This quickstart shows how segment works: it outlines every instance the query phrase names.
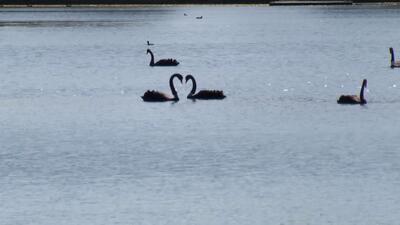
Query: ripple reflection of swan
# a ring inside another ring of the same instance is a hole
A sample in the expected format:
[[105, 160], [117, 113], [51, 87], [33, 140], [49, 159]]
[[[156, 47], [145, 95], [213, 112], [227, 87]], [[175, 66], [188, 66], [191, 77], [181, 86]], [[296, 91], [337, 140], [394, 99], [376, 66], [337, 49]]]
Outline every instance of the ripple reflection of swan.
[[190, 80], [192, 81], [192, 89], [188, 96], [186, 97], [189, 99], [200, 99], [204, 100], [219, 99], [223, 99], [226, 97], [223, 92], [224, 91], [218, 90], [202, 90], [195, 94], [197, 85], [195, 80], [193, 76], [191, 75], [187, 75], [185, 78], [185, 83], [187, 83], [189, 79]]
[[147, 45], [150, 46], [154, 45], [155, 44], [148, 42], [150, 41], [147, 41]]
[[395, 61], [395, 59], [394, 52], [392, 47], [389, 48], [389, 49], [391, 56], [391, 68], [400, 67], [400, 61]]
[[154, 56], [151, 50], [149, 49], [147, 49], [147, 54], [150, 54], [151, 56], [151, 60], [149, 65], [152, 66], [176, 66], [180, 63], [175, 59], [162, 59], [158, 61], [155, 64], [154, 61]]
[[341, 95], [337, 101], [338, 104], [360, 104], [362, 105], [367, 103], [367, 102], [364, 98], [364, 89], [367, 85], [367, 81], [365, 78], [362, 83], [361, 90], [360, 89], [360, 94], [359, 96], [353, 95]]
[[180, 74], [176, 73], [171, 76], [169, 80], [169, 84], [173, 97], [168, 96], [165, 94], [164, 93], [152, 90], [153, 91], [147, 90], [142, 97], [143, 101], [150, 102], [156, 102], [175, 101], [179, 101], [179, 96], [178, 98], [177, 92], [174, 86], [173, 82], [174, 78], [178, 78], [182, 84], [183, 76]]

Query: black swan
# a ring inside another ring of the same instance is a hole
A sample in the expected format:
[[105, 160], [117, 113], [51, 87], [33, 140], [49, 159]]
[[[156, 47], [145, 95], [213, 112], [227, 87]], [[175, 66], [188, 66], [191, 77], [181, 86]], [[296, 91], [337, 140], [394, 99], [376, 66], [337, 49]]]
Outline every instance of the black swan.
[[353, 95], [341, 95], [337, 101], [338, 104], [360, 104], [362, 105], [367, 103], [367, 102], [364, 97], [364, 89], [367, 85], [367, 81], [365, 78], [362, 83], [361, 90], [360, 89], [360, 94], [359, 96]]
[[151, 56], [151, 60], [149, 65], [152, 66], [176, 66], [180, 63], [175, 59], [162, 59], [158, 61], [155, 64], [154, 61], [154, 56], [151, 50], [149, 49], [147, 49], [147, 54], [151, 53], [150, 54]]
[[179, 101], [179, 98], [175, 89], [173, 82], [174, 78], [178, 78], [182, 84], [183, 76], [180, 74], [176, 73], [172, 75], [169, 80], [169, 84], [173, 97], [170, 97], [163, 93], [157, 91], [151, 90], [153, 91], [147, 90], [142, 97], [143, 101], [148, 102], [156, 102], [175, 101]]
[[185, 78], [185, 83], [187, 83], [189, 79], [190, 80], [192, 81], [192, 89], [188, 96], [186, 97], [189, 99], [200, 99], [204, 100], [217, 99], [223, 99], [226, 97], [223, 92], [224, 91], [216, 90], [202, 90], [195, 94], [197, 85], [196, 86], [196, 82], [193, 76], [191, 75], [187, 75]]
[[391, 68], [398, 67], [400, 67], [400, 61], [395, 61], [394, 52], [392, 47], [389, 48], [389, 49], [391, 56]]
[[147, 41], [147, 45], [150, 46], [154, 45], [155, 44], [148, 42], [150, 41]]
[[202, 19], [204, 17], [202, 16], [198, 16], [200, 17], [196, 17], [196, 19]]

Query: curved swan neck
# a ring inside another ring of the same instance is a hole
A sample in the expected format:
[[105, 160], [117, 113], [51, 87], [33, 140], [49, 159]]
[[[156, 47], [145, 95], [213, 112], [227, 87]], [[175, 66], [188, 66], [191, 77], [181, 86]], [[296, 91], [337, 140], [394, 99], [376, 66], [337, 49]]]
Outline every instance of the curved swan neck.
[[174, 86], [173, 80], [175, 77], [179, 77], [175, 74], [171, 76], [169, 81], [169, 85], [172, 93], [174, 97], [173, 101], [174, 100], [179, 100], [179, 98], [177, 94], [177, 92]]
[[360, 99], [363, 103], [365, 101], [364, 96], [364, 89], [367, 84], [367, 81], [365, 80], [363, 80], [362, 86], [360, 92]]
[[192, 82], [192, 88], [188, 96], [189, 97], [193, 96], [195, 94], [197, 86], [196, 81], [192, 75], [187, 75], [187, 80], [191, 80]]
[[153, 66], [154, 64], [154, 56], [152, 52], [152, 51], [149, 50], [146, 52], [150, 53], [151, 57], [150, 66]]

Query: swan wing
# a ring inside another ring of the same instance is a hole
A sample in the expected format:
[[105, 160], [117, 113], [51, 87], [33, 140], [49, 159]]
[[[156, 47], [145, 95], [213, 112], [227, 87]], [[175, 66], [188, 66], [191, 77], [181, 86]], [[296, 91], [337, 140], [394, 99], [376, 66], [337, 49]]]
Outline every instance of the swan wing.
[[164, 93], [152, 90], [147, 90], [142, 97], [143, 100], [146, 101], [158, 102], [163, 101], [168, 101], [172, 98], [169, 97], [165, 94]]
[[392, 65], [392, 67], [400, 67], [400, 61], [395, 61]]
[[162, 66], [175, 66], [179, 64], [179, 62], [175, 59], [162, 59], [158, 61], [155, 65]]
[[202, 90], [195, 94], [195, 96], [196, 98], [201, 99], [222, 99], [226, 97], [223, 92], [224, 91], [216, 90]]
[[337, 103], [342, 104], [360, 104], [361, 102], [360, 97], [355, 95], [342, 95], [342, 97], [341, 95], [337, 101]]

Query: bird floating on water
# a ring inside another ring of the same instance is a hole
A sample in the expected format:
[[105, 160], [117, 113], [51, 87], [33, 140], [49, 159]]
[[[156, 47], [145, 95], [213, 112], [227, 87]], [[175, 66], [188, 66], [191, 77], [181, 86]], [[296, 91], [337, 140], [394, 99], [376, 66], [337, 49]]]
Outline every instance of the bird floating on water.
[[365, 78], [362, 83], [361, 90], [360, 89], [360, 94], [359, 96], [353, 95], [341, 95], [337, 101], [338, 104], [361, 104], [359, 105], [367, 104], [367, 102], [364, 97], [364, 88], [367, 87], [367, 81]]
[[152, 66], [176, 66], [180, 63], [175, 59], [170, 59], [172, 58], [166, 59], [162, 59], [158, 61], [155, 64], [154, 61], [154, 56], [151, 50], [149, 49], [147, 49], [147, 54], [150, 54], [151, 56], [151, 60], [149, 65]]
[[400, 61], [395, 61], [394, 51], [392, 47], [389, 48], [389, 49], [391, 56], [391, 68], [400, 67]]
[[177, 77], [182, 84], [183, 77], [181, 74], [177, 73], [174, 74], [170, 76], [169, 83], [170, 89], [172, 93], [173, 97], [168, 96], [168, 95], [158, 91], [152, 90], [147, 90], [141, 98], [146, 102], [157, 102], [176, 101], [174, 102], [179, 101], [179, 98], [176, 90], [174, 86], [173, 80]]
[[187, 83], [190, 79], [192, 82], [192, 89], [188, 96], [186, 97], [189, 99], [199, 99], [204, 100], [219, 99], [223, 99], [226, 97], [223, 92], [224, 91], [218, 90], [202, 90], [197, 93], [194, 92], [196, 92], [196, 88], [197, 86], [195, 78], [191, 75], [190, 74], [185, 77], [185, 83]]
[[196, 19], [202, 19], [203, 17], [204, 16], [200, 16], [196, 17]]

